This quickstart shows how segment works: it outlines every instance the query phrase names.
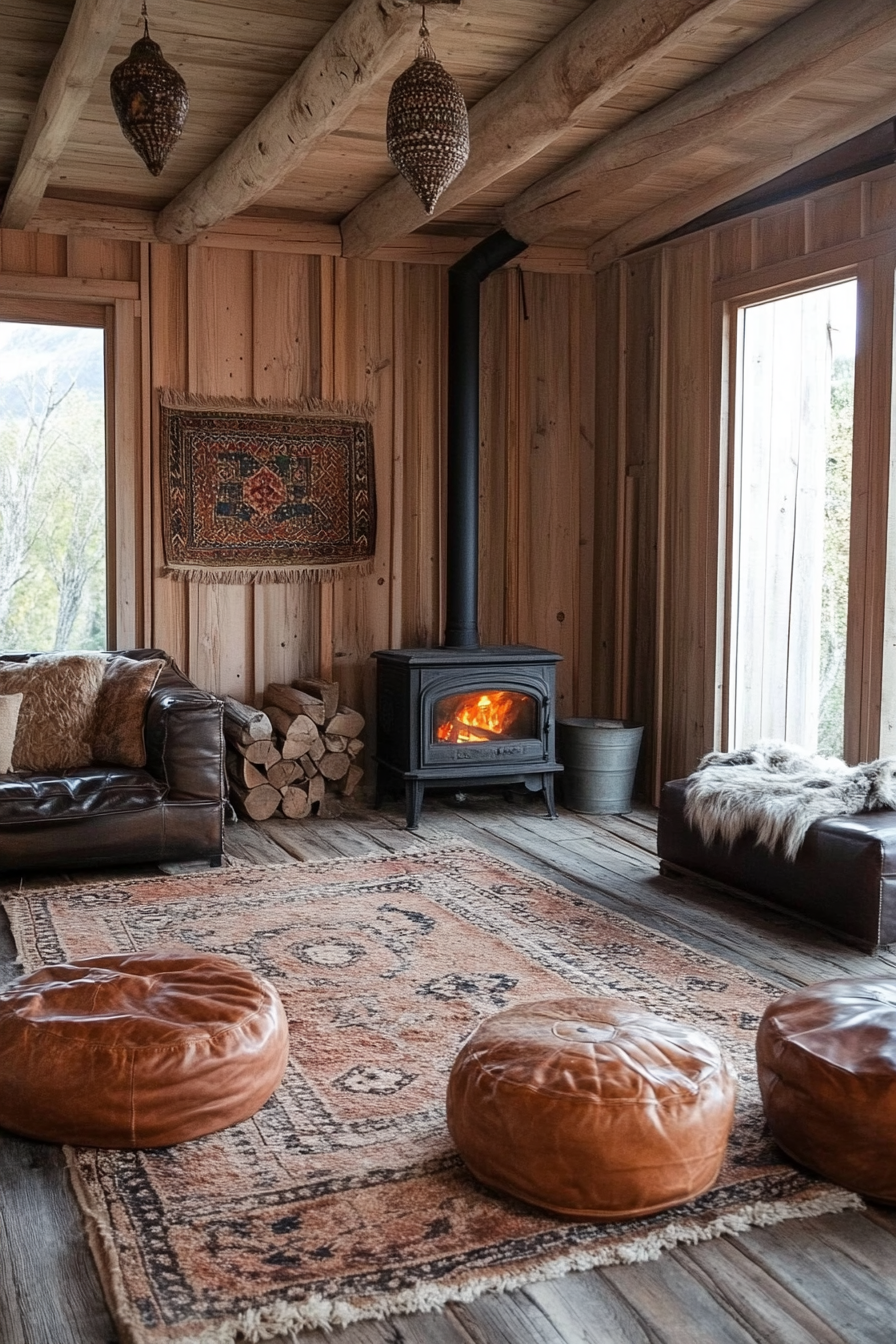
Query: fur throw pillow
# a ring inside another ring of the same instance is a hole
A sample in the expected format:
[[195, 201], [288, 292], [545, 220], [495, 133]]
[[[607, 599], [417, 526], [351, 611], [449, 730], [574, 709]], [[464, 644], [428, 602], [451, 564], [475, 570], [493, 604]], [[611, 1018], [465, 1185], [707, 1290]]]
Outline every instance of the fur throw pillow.
[[23, 697], [22, 693], [0, 695], [0, 774], [10, 773], [14, 742], [20, 709]]
[[12, 770], [48, 772], [84, 766], [91, 763], [95, 707], [106, 664], [106, 655], [89, 653], [70, 654], [51, 653], [34, 656], [26, 662], [0, 661], [0, 695], [23, 693], [12, 757]]
[[94, 761], [123, 765], [136, 768], [145, 766], [144, 718], [147, 700], [165, 663], [163, 659], [134, 660], [121, 655], [113, 655], [108, 658], [104, 676], [97, 696], [92, 748]]
[[730, 847], [742, 835], [755, 832], [756, 842], [773, 852], [780, 846], [786, 859], [793, 861], [812, 823], [826, 817], [896, 807], [896, 758], [885, 758], [851, 767], [838, 758], [816, 756], [783, 742], [763, 741], [737, 752], [706, 754], [688, 780], [684, 817], [708, 845], [719, 839]]

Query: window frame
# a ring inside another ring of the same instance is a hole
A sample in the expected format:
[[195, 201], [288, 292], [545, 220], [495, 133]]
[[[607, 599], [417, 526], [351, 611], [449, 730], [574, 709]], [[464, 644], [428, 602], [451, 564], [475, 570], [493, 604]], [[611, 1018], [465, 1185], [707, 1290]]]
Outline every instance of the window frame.
[[134, 300], [122, 299], [109, 300], [93, 295], [80, 299], [23, 296], [6, 292], [0, 276], [0, 320], [33, 324], [89, 327], [103, 331], [105, 402], [106, 518], [106, 648], [138, 647], [142, 642], [142, 564], [137, 542], [143, 531], [138, 513], [135, 475], [139, 459], [137, 436], [138, 425], [133, 387], [139, 388], [140, 362], [138, 306]]
[[896, 471], [891, 470], [893, 361], [894, 280], [896, 251], [887, 251], [869, 259], [846, 262], [835, 267], [821, 267], [809, 257], [792, 266], [772, 284], [762, 284], [760, 276], [744, 276], [715, 302], [717, 330], [721, 330], [720, 380], [718, 657], [715, 737], [723, 750], [729, 749], [730, 689], [728, 675], [732, 640], [731, 583], [735, 535], [735, 462], [740, 390], [737, 379], [739, 339], [746, 307], [852, 279], [857, 281], [857, 314], [844, 735], [844, 757], [851, 762], [876, 758], [883, 750], [896, 751], [896, 527]]

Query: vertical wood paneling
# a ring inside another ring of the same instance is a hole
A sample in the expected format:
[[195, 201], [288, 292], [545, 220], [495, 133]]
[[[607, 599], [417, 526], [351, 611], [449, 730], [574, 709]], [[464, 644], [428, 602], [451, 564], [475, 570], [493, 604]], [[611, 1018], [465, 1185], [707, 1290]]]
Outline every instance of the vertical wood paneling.
[[620, 614], [619, 637], [627, 681], [622, 688], [621, 709], [625, 716], [645, 726], [636, 786], [642, 791], [657, 773], [658, 717], [656, 713], [657, 625], [657, 544], [659, 509], [659, 483], [661, 258], [656, 252], [628, 262], [625, 289], [625, 379], [623, 409], [625, 420], [625, 538], [622, 550], [625, 568], [627, 605]]
[[[876, 758], [881, 751], [882, 681], [886, 664], [884, 650], [888, 579], [893, 580], [893, 567], [887, 563], [888, 493], [887, 483], [891, 457], [894, 278], [896, 254], [888, 253], [862, 265], [858, 272], [858, 305], [853, 453], [852, 517], [850, 527], [850, 589], [860, 585], [865, 601], [850, 604], [847, 648], [845, 750], [846, 760], [857, 761]], [[895, 688], [889, 680], [886, 720], [891, 716]]]
[[[335, 314], [336, 288], [334, 259], [328, 256], [318, 258], [320, 301], [320, 363], [321, 395], [326, 401], [334, 398], [336, 358], [335, 346], [336, 318]], [[334, 582], [321, 583], [318, 597], [319, 615], [319, 675], [326, 680], [332, 680], [334, 646], [333, 641], [334, 617]]]
[[158, 389], [163, 387], [184, 390], [188, 387], [187, 356], [189, 321], [187, 287], [187, 254], [185, 249], [164, 245], [151, 245], [149, 260], [149, 295], [144, 301], [150, 308], [151, 374], [150, 402], [151, 406], [153, 455], [152, 560], [152, 627], [148, 642], [168, 652], [185, 669], [189, 654], [188, 609], [188, 585], [161, 574], [164, 559], [162, 541], [158, 442], [159, 438]]
[[576, 702], [576, 657], [579, 641], [578, 568], [579, 562], [580, 442], [579, 438], [580, 364], [577, 281], [572, 277], [551, 277], [533, 273], [526, 278], [529, 319], [521, 344], [523, 377], [529, 389], [528, 422], [521, 425], [520, 484], [521, 533], [527, 541], [520, 557], [519, 641], [553, 649], [563, 656], [557, 672], [557, 717], [572, 715]]
[[714, 232], [714, 269], [713, 278], [719, 280], [748, 271], [752, 263], [752, 229], [750, 220], [740, 220], [734, 223], [722, 226]]
[[[189, 248], [188, 253], [188, 298], [190, 314], [188, 352], [189, 391], [209, 395], [242, 398], [252, 395], [253, 319], [252, 253], [244, 250]], [[203, 687], [252, 703], [256, 693], [253, 645], [254, 617], [254, 593], [251, 587], [219, 583], [189, 584], [189, 674]]]
[[777, 210], [758, 220], [756, 233], [757, 237], [757, 266], [769, 265], [797, 257], [802, 254], [805, 240], [804, 213], [802, 205], [798, 204], [785, 210]]
[[115, 615], [113, 641], [115, 647], [133, 648], [145, 645], [143, 590], [144, 562], [143, 507], [142, 382], [141, 330], [134, 300], [119, 300], [112, 311], [111, 332], [107, 332], [107, 348], [110, 334], [114, 342], [112, 396], [113, 415], [112, 458], [108, 475], [112, 488], [106, 507], [111, 511], [115, 578], [113, 604]]
[[443, 378], [443, 321], [445, 278], [441, 268], [410, 265], [403, 268], [405, 274], [399, 326], [404, 333], [403, 376], [398, 375], [403, 407], [403, 441], [402, 580], [400, 592], [393, 595], [393, 606], [397, 599], [401, 614], [400, 641], [404, 647], [425, 647], [441, 643], [442, 633], [439, 627], [441, 554]]
[[337, 259], [335, 266], [335, 352], [334, 393], [338, 400], [370, 403], [373, 413], [377, 500], [377, 550], [372, 574], [346, 579], [334, 584], [333, 675], [341, 684], [345, 701], [361, 709], [372, 723], [375, 704], [375, 667], [370, 657], [373, 650], [389, 647], [391, 606], [390, 583], [393, 538], [391, 532], [392, 513], [393, 459], [396, 447], [394, 405], [400, 390], [394, 364], [394, 269], [377, 263]]
[[[277, 253], [255, 253], [253, 259], [253, 340], [252, 385], [255, 398], [290, 399], [321, 396], [320, 301], [320, 270], [318, 258]], [[269, 681], [289, 682], [298, 675], [317, 675], [320, 662], [320, 584], [309, 582], [257, 585], [254, 590], [254, 678], [257, 697]]]
[[108, 239], [80, 236], [73, 236], [66, 239], [67, 273], [71, 276], [117, 280], [140, 280], [140, 263], [139, 244]]
[[868, 196], [869, 202], [867, 224], [869, 232], [890, 228], [896, 218], [896, 175], [871, 180], [868, 184]]
[[36, 275], [65, 277], [67, 273], [67, 254], [66, 239], [60, 236], [21, 232], [16, 230], [3, 230], [0, 252], [0, 268], [4, 272]]
[[575, 584], [579, 604], [576, 631], [575, 669], [575, 698], [567, 712], [579, 716], [592, 714], [593, 694], [592, 660], [593, 644], [594, 573], [596, 447], [595, 425], [596, 403], [593, 356], [597, 335], [596, 306], [597, 286], [595, 277], [571, 276], [575, 297], [574, 312], [575, 322], [570, 331], [571, 344], [579, 359], [577, 424], [579, 499]]
[[140, 423], [138, 431], [140, 492], [137, 508], [141, 520], [142, 550], [139, 560], [142, 572], [142, 619], [145, 643], [151, 646], [153, 623], [153, 556], [154, 550], [153, 527], [153, 464], [151, 332], [150, 277], [150, 244], [140, 243], [138, 250], [140, 294], [145, 297], [137, 305], [139, 313], [138, 349], [140, 365], [139, 386], [141, 390]]
[[[506, 360], [505, 365], [503, 472], [505, 502], [504, 513], [504, 566], [503, 643], [512, 644], [520, 641], [520, 592], [523, 551], [521, 541], [522, 486], [525, 478], [526, 431], [529, 421], [529, 386], [523, 368], [528, 349], [529, 313], [525, 275], [521, 268], [516, 268], [515, 280], [508, 273], [505, 283]], [[500, 569], [500, 556], [493, 552], [495, 562]], [[487, 284], [497, 283], [496, 275]]]
[[[128, 571], [131, 593], [120, 605], [120, 642], [147, 642], [167, 649], [201, 686], [257, 702], [267, 681], [320, 672], [341, 681], [344, 699], [367, 714], [372, 752], [375, 667], [369, 655], [380, 646], [439, 644], [444, 633], [444, 566], [446, 281], [444, 267], [351, 261], [278, 252], [134, 245], [81, 238], [16, 235], [1, 258], [12, 271], [140, 281], [142, 302], [118, 301], [112, 405], [116, 426], [128, 425], [113, 462], [118, 500], [114, 525], [118, 569]], [[484, 641], [541, 643], [561, 653], [559, 714], [591, 712], [593, 503], [603, 481], [612, 498], [614, 471], [595, 447], [594, 420], [599, 397], [594, 377], [599, 280], [588, 276], [526, 274], [524, 297], [516, 269], [491, 276], [483, 288], [480, 626]], [[378, 520], [377, 558], [371, 575], [324, 585], [190, 585], [164, 576], [161, 532], [157, 389], [164, 386], [210, 396], [292, 399], [306, 395], [371, 404], [374, 423]], [[613, 603], [601, 595], [597, 605], [612, 625]], [[614, 548], [610, 524], [599, 545]], [[612, 592], [615, 576], [606, 565], [603, 580]]]
[[599, 333], [590, 345], [583, 339], [583, 369], [587, 367], [589, 348], [594, 354], [594, 473], [590, 531], [592, 551], [592, 646], [591, 709], [597, 716], [613, 716], [615, 709], [616, 669], [616, 572], [617, 528], [620, 524], [618, 502], [619, 480], [619, 455], [617, 449], [621, 430], [617, 394], [623, 341], [613, 339], [612, 334], [619, 324], [621, 267], [605, 269], [595, 277], [596, 294], [594, 311]]
[[663, 504], [666, 520], [665, 590], [658, 601], [666, 614], [663, 644], [664, 679], [663, 750], [659, 775], [688, 774], [695, 766], [713, 733], [716, 638], [716, 575], [718, 555], [718, 521], [719, 441], [711, 426], [713, 355], [711, 344], [711, 311], [706, 302], [710, 281], [710, 248], [706, 234], [668, 253], [666, 272], [667, 336], [665, 342], [666, 495]]
[[820, 195], [814, 203], [813, 226], [813, 247], [820, 249], [860, 237], [862, 232], [862, 209], [861, 205], [862, 185], [858, 179], [837, 190]]
[[[726, 466], [721, 448], [734, 400], [726, 369], [737, 303], [771, 297], [855, 267], [860, 279], [850, 580], [855, 596], [850, 615], [845, 754], [849, 760], [869, 759], [896, 741], [896, 633], [893, 565], [887, 566], [888, 481], [892, 473], [892, 340], [895, 260], [886, 235], [873, 250], [874, 235], [893, 229], [896, 170], [878, 169], [860, 181], [829, 187], [786, 207], [777, 206], [625, 260], [599, 278], [598, 330], [615, 338], [616, 354], [597, 359], [597, 491], [594, 520], [596, 554], [593, 629], [597, 651], [612, 594], [601, 558], [601, 482], [611, 485], [607, 443], [614, 441], [625, 475], [617, 487], [614, 587], [617, 609], [615, 674], [612, 687], [615, 710], [646, 724], [640, 782], [655, 801], [658, 781], [691, 770], [701, 754], [720, 743], [728, 684], [723, 665], [723, 566], [719, 553], [731, 520], [719, 510]], [[600, 671], [594, 668], [595, 708], [599, 710]], [[608, 407], [621, 411], [614, 426]]]

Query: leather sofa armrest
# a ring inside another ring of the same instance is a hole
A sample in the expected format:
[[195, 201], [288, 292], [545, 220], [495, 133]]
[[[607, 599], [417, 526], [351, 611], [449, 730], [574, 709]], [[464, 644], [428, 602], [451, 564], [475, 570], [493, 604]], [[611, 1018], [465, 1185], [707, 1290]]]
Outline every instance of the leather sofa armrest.
[[167, 785], [172, 796], [182, 796], [219, 801], [226, 797], [224, 770], [223, 704], [219, 699], [195, 686], [172, 662], [162, 670], [148, 701], [145, 719], [145, 737], [148, 771]]

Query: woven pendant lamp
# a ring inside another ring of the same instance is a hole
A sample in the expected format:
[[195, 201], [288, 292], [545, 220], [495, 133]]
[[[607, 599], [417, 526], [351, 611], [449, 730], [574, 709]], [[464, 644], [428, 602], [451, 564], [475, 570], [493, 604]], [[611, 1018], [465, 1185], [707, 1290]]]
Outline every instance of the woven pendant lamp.
[[436, 58], [429, 39], [424, 6], [420, 34], [421, 41], [416, 60], [396, 80], [390, 92], [387, 115], [386, 140], [389, 156], [421, 200], [428, 214], [432, 214], [438, 197], [463, 168], [469, 154], [469, 131], [467, 113], [463, 98], [454, 80]]
[[144, 35], [132, 47], [128, 57], [113, 69], [110, 79], [111, 100], [123, 133], [155, 177], [160, 174], [175, 142], [181, 134], [189, 107], [189, 99], [185, 83], [179, 72], [164, 59], [160, 48], [149, 36], [146, 4], [144, 0], [141, 13], [144, 20]]

